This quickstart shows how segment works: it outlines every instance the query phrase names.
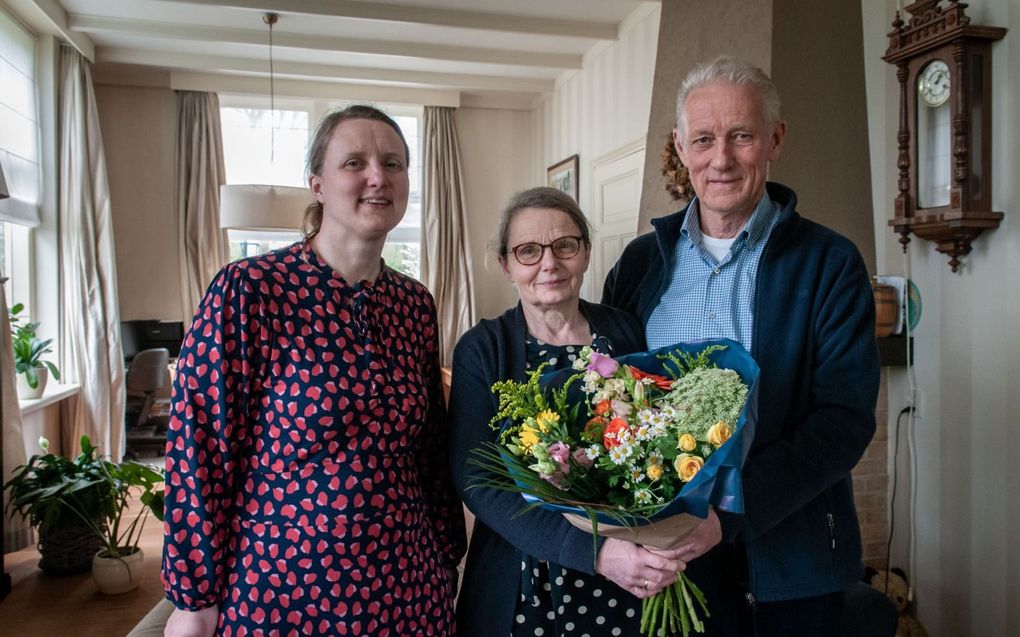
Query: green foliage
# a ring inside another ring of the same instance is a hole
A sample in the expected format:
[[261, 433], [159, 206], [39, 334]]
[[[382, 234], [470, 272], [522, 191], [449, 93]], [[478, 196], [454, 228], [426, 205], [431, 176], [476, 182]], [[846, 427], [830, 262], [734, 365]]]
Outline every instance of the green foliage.
[[[26, 464], [16, 469], [12, 477], [3, 487], [11, 493], [7, 511], [12, 518], [16, 511], [42, 533], [70, 524], [75, 525], [79, 519], [98, 520], [110, 514], [113, 506], [113, 496], [107, 481], [102, 460], [86, 435], [82, 437], [82, 453], [72, 460], [59, 455], [49, 453], [33, 455]], [[48, 442], [41, 438], [44, 452], [48, 449]]]
[[660, 354], [658, 358], [663, 361], [663, 367], [674, 379], [679, 378], [693, 370], [704, 368], [712, 368], [716, 366], [710, 361], [710, 356], [713, 352], [726, 350], [726, 345], [712, 345], [704, 348], [695, 356], [688, 352]]
[[19, 314], [25, 309], [23, 304], [17, 303], [9, 310], [9, 319], [11, 326], [13, 355], [15, 363], [16, 372], [24, 374], [28, 385], [34, 389], [38, 386], [38, 374], [37, 369], [45, 365], [56, 380], [61, 379], [57, 368], [52, 362], [41, 360], [42, 355], [52, 352], [52, 339], [40, 339], [36, 334], [39, 323], [35, 322], [23, 321]]
[[[149, 466], [132, 461], [120, 463], [104, 462], [104, 470], [113, 495], [113, 506], [100, 525], [89, 521], [89, 526], [99, 535], [104, 544], [103, 557], [122, 557], [138, 551], [138, 543], [146, 520], [150, 511], [158, 520], [163, 521], [164, 505], [163, 474]], [[128, 523], [123, 520], [132, 493], [136, 493], [144, 507], [143, 511]]]
[[571, 376], [562, 387], [551, 392], [551, 403], [540, 385], [540, 378], [548, 363], [544, 363], [528, 373], [526, 382], [522, 383], [512, 380], [497, 381], [492, 386], [492, 392], [498, 396], [499, 407], [489, 424], [492, 429], [499, 429], [503, 421], [508, 418], [515, 422], [522, 422], [537, 415], [544, 410], [551, 410], [561, 414], [573, 413], [575, 419], [579, 405], [571, 406], [568, 396], [571, 386], [583, 377], [583, 373]]
[[528, 378], [526, 383], [521, 384], [513, 380], [496, 381], [492, 386], [492, 392], [498, 396], [499, 407], [496, 413], [490, 421], [489, 426], [494, 429], [498, 429], [504, 419], [509, 418], [516, 422], [535, 416], [542, 411], [548, 408], [548, 403], [539, 385], [539, 377], [548, 364], [543, 364], [528, 374]]
[[[92, 530], [103, 541], [105, 556], [119, 557], [136, 552], [145, 520], [151, 511], [159, 521], [163, 519], [163, 472], [133, 461], [115, 463], [101, 457], [87, 435], [81, 438], [82, 453], [72, 460], [50, 453], [35, 455], [23, 466], [17, 468], [13, 476], [3, 487], [10, 491], [9, 514], [19, 513], [42, 532], [72, 523], [77, 519]], [[132, 494], [136, 494], [146, 508], [128, 524], [123, 517]], [[48, 452], [48, 441], [40, 439], [43, 450]]]

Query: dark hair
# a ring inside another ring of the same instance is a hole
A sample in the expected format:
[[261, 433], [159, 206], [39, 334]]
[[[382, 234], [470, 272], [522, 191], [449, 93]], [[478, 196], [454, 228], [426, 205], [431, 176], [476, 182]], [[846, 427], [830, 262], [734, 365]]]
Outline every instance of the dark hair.
[[550, 187], [536, 187], [514, 194], [502, 212], [497, 241], [497, 251], [500, 259], [504, 258], [508, 250], [509, 229], [513, 219], [520, 210], [531, 208], [543, 208], [559, 210], [567, 214], [577, 227], [586, 247], [591, 247], [590, 234], [590, 225], [586, 217], [572, 197], [561, 191]]
[[[327, 113], [318, 124], [313, 140], [309, 147], [306, 160], [306, 176], [320, 175], [324, 164], [329, 143], [337, 126], [345, 121], [362, 119], [384, 122], [396, 132], [404, 147], [406, 166], [410, 167], [410, 151], [406, 140], [398, 124], [389, 116], [375, 107], [365, 104], [353, 104]], [[314, 200], [305, 210], [302, 227], [306, 240], [314, 237], [320, 230], [323, 212], [323, 204]]]

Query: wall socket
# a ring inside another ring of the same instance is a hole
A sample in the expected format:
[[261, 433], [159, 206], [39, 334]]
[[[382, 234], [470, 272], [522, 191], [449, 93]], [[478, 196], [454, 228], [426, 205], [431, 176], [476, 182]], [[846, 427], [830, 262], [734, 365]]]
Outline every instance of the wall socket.
[[914, 414], [913, 415], [915, 420], [924, 420], [926, 413], [926, 406], [927, 398], [924, 392], [919, 388], [915, 390]]

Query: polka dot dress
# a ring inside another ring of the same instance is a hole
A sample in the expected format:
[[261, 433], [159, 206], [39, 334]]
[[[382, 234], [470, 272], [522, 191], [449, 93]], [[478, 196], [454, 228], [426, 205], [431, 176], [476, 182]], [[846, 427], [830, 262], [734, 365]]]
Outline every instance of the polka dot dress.
[[[516, 605], [511, 633], [511, 637], [579, 637], [630, 636], [639, 634], [641, 601], [603, 577], [575, 571], [525, 555], [521, 567], [520, 595]], [[526, 338], [527, 369], [533, 369], [548, 361], [552, 369], [562, 369], [571, 366], [582, 346], [578, 345], [551, 345], [543, 343], [529, 334]], [[599, 338], [593, 334], [593, 343]]]
[[176, 375], [167, 454], [167, 513], [163, 576], [168, 598], [180, 607], [196, 609], [219, 603], [218, 636], [363, 635], [454, 635], [454, 606], [444, 565], [457, 563], [464, 550], [463, 520], [445, 469], [445, 442], [439, 430], [443, 416], [437, 361], [436, 317], [432, 300], [421, 284], [385, 267], [376, 281], [349, 285], [303, 243], [229, 265], [212, 283], [185, 338]]

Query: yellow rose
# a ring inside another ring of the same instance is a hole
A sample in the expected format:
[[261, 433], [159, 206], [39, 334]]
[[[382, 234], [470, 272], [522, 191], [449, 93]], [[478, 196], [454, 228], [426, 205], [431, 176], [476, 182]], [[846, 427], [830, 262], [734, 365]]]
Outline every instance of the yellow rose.
[[681, 481], [686, 482], [690, 481], [698, 472], [702, 468], [704, 463], [703, 459], [697, 456], [686, 454], [681, 454], [674, 460], [674, 467], [680, 477]]
[[528, 450], [535, 444], [539, 442], [539, 438], [535, 429], [525, 423], [520, 429], [519, 438], [523, 447]]
[[680, 436], [678, 441], [677, 448], [682, 451], [687, 452], [693, 451], [697, 445], [696, 439], [690, 434], [685, 433]]
[[548, 432], [551, 426], [552, 426], [559, 422], [559, 415], [551, 410], [544, 410], [537, 415], [535, 419], [539, 428], [543, 432]]
[[722, 446], [732, 435], [732, 431], [728, 424], [723, 421], [719, 421], [708, 430], [707, 435], [708, 442], [718, 448]]
[[661, 465], [656, 464], [652, 464], [647, 468], [646, 473], [649, 479], [653, 481], [659, 480], [661, 478], [663, 471]]

